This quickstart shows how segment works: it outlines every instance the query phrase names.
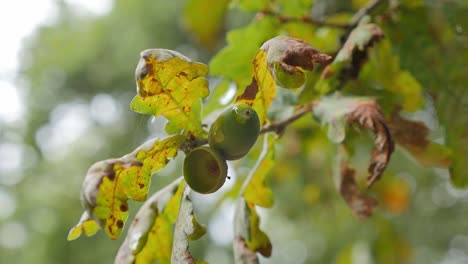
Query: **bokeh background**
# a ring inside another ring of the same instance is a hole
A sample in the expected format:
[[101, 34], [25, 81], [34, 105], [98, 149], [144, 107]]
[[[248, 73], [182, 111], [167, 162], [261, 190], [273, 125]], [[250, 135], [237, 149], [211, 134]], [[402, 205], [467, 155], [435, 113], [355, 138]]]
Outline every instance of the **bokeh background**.
[[[217, 50], [225, 45], [225, 31], [248, 24], [254, 15], [232, 7], [227, 12], [224, 29], [215, 40], [203, 46], [187, 31], [183, 18], [186, 0], [103, 0], [97, 1], [75, 0], [16, 0], [0, 2], [0, 144], [0, 263], [56, 264], [63, 263], [111, 263], [124, 237], [111, 242], [102, 231], [90, 238], [82, 237], [72, 242], [65, 241], [69, 230], [78, 221], [82, 211], [79, 196], [81, 184], [87, 170], [95, 161], [122, 156], [152, 137], [163, 136], [163, 120], [136, 114], [127, 107], [135, 92], [134, 70], [142, 50], [149, 48], [166, 48], [176, 50], [195, 60], [207, 63]], [[447, 170], [424, 168], [398, 149], [383, 179], [372, 192], [381, 202], [378, 211], [370, 220], [360, 221], [355, 218], [335, 189], [332, 177], [332, 146], [326, 139], [326, 131], [319, 130], [312, 120], [299, 123], [285, 134], [278, 147], [277, 164], [268, 181], [275, 194], [275, 206], [268, 210], [260, 210], [262, 227], [272, 240], [274, 253], [270, 259], [262, 259], [262, 263], [438, 263], [449, 264], [468, 263], [468, 191], [453, 188], [449, 182]], [[202, 223], [208, 226], [208, 234], [192, 244], [193, 255], [212, 263], [233, 263], [232, 250], [234, 201], [229, 193], [255, 162], [253, 154], [229, 173], [234, 177], [218, 194], [194, 197], [195, 206]], [[461, 51], [466, 52], [467, 1], [426, 1], [427, 9], [444, 9], [432, 22], [437, 25], [437, 19], [443, 20], [463, 41]], [[152, 178], [152, 191], [157, 190], [180, 175], [181, 156]], [[335, 0], [314, 12], [346, 11], [352, 14], [359, 5]], [[444, 129], [430, 113], [433, 109], [427, 109], [418, 114], [432, 127], [434, 139], [442, 137]], [[356, 150], [365, 162], [371, 145], [369, 139], [363, 139], [362, 147]], [[131, 203], [131, 214], [135, 213], [140, 204]]]

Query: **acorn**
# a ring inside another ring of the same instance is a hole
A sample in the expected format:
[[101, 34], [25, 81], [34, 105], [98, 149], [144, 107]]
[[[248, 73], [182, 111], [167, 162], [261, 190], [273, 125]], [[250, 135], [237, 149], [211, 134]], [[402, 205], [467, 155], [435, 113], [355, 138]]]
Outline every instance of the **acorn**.
[[211, 126], [209, 131], [208, 140], [209, 146], [218, 152], [227, 160], [236, 160], [245, 156], [250, 150], [255, 143], [260, 133], [260, 125], [259, 118], [255, 110], [250, 106], [246, 104], [236, 104], [228, 107], [224, 110]]

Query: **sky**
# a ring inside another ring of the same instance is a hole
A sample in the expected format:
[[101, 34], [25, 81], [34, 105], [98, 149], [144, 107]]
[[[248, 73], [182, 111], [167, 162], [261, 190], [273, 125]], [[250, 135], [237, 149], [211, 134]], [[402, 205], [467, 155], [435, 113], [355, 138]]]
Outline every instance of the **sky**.
[[[26, 111], [22, 103], [22, 96], [20, 83], [17, 79], [17, 73], [19, 66], [19, 56], [22, 44], [39, 26], [43, 25], [52, 24], [56, 15], [57, 9], [55, 5], [56, 0], [16, 0], [14, 1], [0, 1], [0, 34], [1, 38], [0, 45], [0, 124], [5, 123], [11, 123], [20, 120]], [[65, 0], [66, 3], [72, 5], [81, 10], [96, 15], [103, 15], [107, 13], [112, 9], [113, 0]]]

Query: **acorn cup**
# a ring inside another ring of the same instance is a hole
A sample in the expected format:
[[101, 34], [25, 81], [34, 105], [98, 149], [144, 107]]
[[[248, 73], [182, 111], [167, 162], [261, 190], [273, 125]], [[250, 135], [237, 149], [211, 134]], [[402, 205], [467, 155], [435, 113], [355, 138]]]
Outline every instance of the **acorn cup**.
[[213, 193], [219, 189], [225, 182], [227, 175], [227, 161], [211, 148], [203, 146], [194, 149], [187, 154], [184, 161], [184, 176], [185, 180], [192, 190], [204, 194]]

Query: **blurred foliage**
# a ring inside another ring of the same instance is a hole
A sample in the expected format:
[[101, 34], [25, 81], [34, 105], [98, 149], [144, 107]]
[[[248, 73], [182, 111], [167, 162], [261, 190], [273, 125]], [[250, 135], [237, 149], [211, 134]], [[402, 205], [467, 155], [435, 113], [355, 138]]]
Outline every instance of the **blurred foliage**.
[[[23, 146], [22, 167], [14, 171], [0, 171], [0, 192], [11, 194], [15, 202], [15, 214], [0, 219], [0, 259], [2, 263], [107, 263], [113, 260], [125, 237], [110, 241], [103, 231], [91, 238], [81, 238], [70, 243], [65, 240], [69, 229], [79, 217], [82, 210], [79, 199], [80, 187], [88, 169], [95, 161], [121, 156], [131, 152], [149, 137], [163, 137], [165, 121], [161, 118], [150, 118], [133, 113], [128, 106], [135, 93], [134, 71], [141, 51], [150, 48], [165, 48], [175, 50], [197, 61], [209, 63], [210, 74], [224, 77], [218, 86], [229, 93], [231, 81], [243, 89], [251, 82], [252, 60], [263, 42], [279, 34], [285, 34], [303, 39], [321, 51], [336, 56], [346, 33], [343, 28], [304, 23], [299, 18], [305, 15], [331, 23], [346, 23], [367, 1], [316, 0], [312, 1], [232, 1], [226, 6], [217, 2], [215, 14], [208, 5], [203, 11], [211, 14], [209, 27], [203, 27], [203, 22], [189, 8], [197, 3], [206, 3], [211, 1], [116, 0], [110, 14], [99, 17], [81, 13], [61, 1], [55, 23], [41, 28], [30, 37], [23, 48], [20, 78], [24, 86], [26, 117], [19, 124], [0, 126], [0, 141]], [[465, 114], [468, 107], [467, 79], [468, 43], [468, 5], [463, 0], [427, 1], [390, 1], [390, 10], [373, 19], [385, 34], [385, 39], [372, 48], [359, 76], [342, 87], [342, 93], [375, 97], [387, 119], [396, 111], [393, 105], [402, 104], [401, 120], [412, 121], [407, 130], [417, 128], [416, 121], [427, 127], [422, 145], [408, 146], [402, 137], [381, 180], [368, 191], [363, 188], [373, 140], [369, 135], [349, 129], [346, 133], [348, 151], [357, 174], [359, 187], [379, 202], [376, 212], [366, 221], [357, 220], [337, 191], [333, 168], [338, 147], [327, 139], [327, 131], [312, 117], [306, 116], [289, 126], [276, 145], [275, 162], [262, 180], [273, 190], [275, 203], [272, 208], [252, 211], [261, 218], [260, 229], [267, 234], [272, 245], [272, 257], [260, 259], [265, 263], [468, 263], [468, 191], [453, 187], [468, 185], [468, 119]], [[213, 263], [234, 263], [232, 248], [234, 200], [241, 190], [240, 186], [255, 165], [262, 149], [262, 137], [246, 158], [232, 163], [231, 180], [217, 193], [203, 196], [194, 194], [192, 200], [199, 222], [207, 225], [207, 235], [190, 244], [192, 256]], [[302, 93], [279, 91], [271, 107], [285, 106], [270, 115], [272, 120], [288, 116], [298, 99], [316, 97], [315, 84], [323, 68], [310, 72]], [[183, 154], [154, 176], [150, 194], [180, 177]], [[292, 20], [283, 22], [272, 14], [260, 13], [266, 8]], [[141, 205], [129, 200], [130, 220]], [[414, 152], [414, 148], [428, 155], [422, 160]], [[224, 104], [208, 101], [212, 110]], [[211, 98], [223, 98], [223, 94], [215, 94]]]

